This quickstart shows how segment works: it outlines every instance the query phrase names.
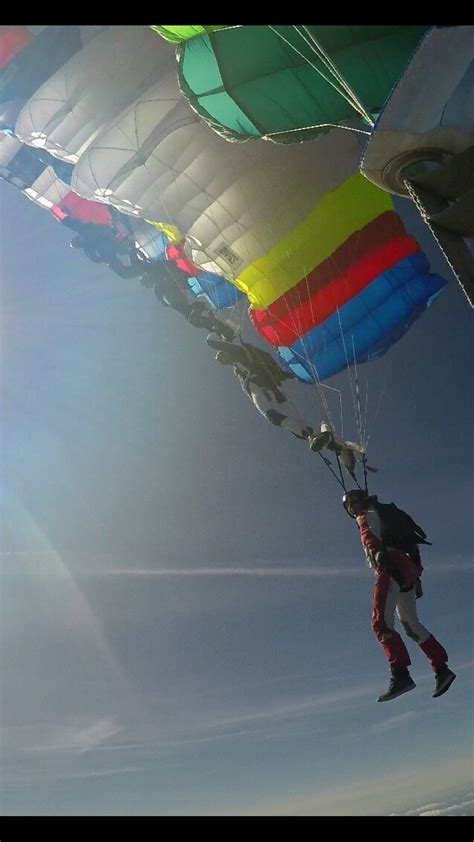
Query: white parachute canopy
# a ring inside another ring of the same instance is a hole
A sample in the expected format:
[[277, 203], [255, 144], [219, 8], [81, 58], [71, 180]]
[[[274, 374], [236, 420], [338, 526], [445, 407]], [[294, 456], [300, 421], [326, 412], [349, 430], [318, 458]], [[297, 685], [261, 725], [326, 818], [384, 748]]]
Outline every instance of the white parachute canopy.
[[426, 160], [440, 160], [444, 153], [456, 154], [462, 152], [474, 143], [474, 26], [435, 27], [427, 33], [385, 105], [366, 148], [361, 165], [361, 172], [371, 181], [385, 190], [406, 196], [406, 190], [403, 185], [403, 170], [412, 162]]
[[7, 166], [21, 148], [22, 146], [21, 141], [17, 138], [6, 134], [0, 133], [0, 176], [2, 169], [7, 169]]
[[144, 26], [113, 26], [98, 35], [76, 54], [36, 91], [23, 107], [16, 122], [16, 134], [26, 143], [48, 149], [55, 157], [75, 163], [103, 128], [145, 89], [160, 77], [164, 66], [174, 62], [174, 53], [171, 45], [159, 41], [150, 29]]
[[236, 278], [245, 266], [265, 254], [290, 231], [308, 216], [323, 196], [356, 173], [360, 150], [358, 142], [350, 132], [338, 129], [314, 141], [292, 146], [264, 143], [229, 144], [200, 121], [179, 92], [174, 67], [172, 72], [143, 94], [95, 139], [74, 169], [70, 187], [82, 196], [111, 204], [123, 212], [156, 221], [176, 225], [192, 245], [192, 258], [201, 268]]
[[45, 169], [32, 185], [23, 191], [26, 196], [37, 205], [46, 209], [50, 210], [59, 204], [66, 195], [71, 192], [71, 187], [63, 182], [56, 174], [52, 167], [46, 167]]
[[0, 126], [12, 129], [24, 104], [43, 83], [75, 53], [108, 27], [104, 26], [70, 26], [27, 26], [28, 30], [35, 34], [35, 38], [14, 57], [13, 62], [15, 68], [12, 76], [8, 65], [0, 71]]

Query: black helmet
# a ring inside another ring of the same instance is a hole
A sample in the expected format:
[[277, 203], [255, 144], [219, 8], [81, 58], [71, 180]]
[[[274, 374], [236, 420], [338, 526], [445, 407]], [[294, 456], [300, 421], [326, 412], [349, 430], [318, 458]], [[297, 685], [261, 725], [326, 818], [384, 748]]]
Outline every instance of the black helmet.
[[368, 506], [373, 501], [377, 499], [375, 495], [370, 496], [365, 490], [359, 489], [355, 489], [346, 492], [342, 499], [343, 505], [346, 511], [352, 518], [357, 517], [352, 512], [350, 507], [354, 503], [364, 504]]

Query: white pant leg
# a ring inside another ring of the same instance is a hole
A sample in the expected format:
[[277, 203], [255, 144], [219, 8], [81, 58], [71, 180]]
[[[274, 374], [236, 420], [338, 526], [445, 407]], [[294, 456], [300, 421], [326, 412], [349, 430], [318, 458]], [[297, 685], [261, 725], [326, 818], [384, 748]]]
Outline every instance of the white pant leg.
[[399, 619], [406, 634], [418, 644], [422, 644], [432, 635], [421, 623], [418, 618], [417, 613], [415, 589], [414, 588], [408, 592], [399, 592], [396, 610]]
[[390, 578], [389, 585], [384, 608], [384, 618], [386, 626], [390, 629], [394, 631], [394, 618], [400, 591], [398, 584], [391, 576]]

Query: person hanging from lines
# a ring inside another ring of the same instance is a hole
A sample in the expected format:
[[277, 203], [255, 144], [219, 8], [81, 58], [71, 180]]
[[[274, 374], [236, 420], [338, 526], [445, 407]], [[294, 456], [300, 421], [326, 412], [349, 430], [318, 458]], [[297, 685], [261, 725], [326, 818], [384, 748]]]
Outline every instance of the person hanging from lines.
[[187, 294], [187, 278], [185, 273], [172, 261], [162, 257], [154, 260], [140, 260], [138, 264], [134, 264], [130, 267], [125, 267], [115, 263], [107, 265], [123, 278], [140, 276], [140, 283], [147, 288], [153, 288], [158, 301], [162, 304], [182, 314], [190, 324], [196, 327], [205, 328], [209, 331], [213, 331], [222, 338], [231, 341], [235, 334], [231, 326], [216, 318], [205, 302], [196, 300], [190, 301]]
[[320, 432], [313, 437], [309, 442], [311, 450], [315, 452], [319, 452], [324, 448], [333, 451], [340, 462], [355, 480], [356, 457], [361, 457], [356, 461], [361, 461], [365, 464], [365, 469], [376, 473], [376, 468], [369, 466], [365, 460], [365, 450], [363, 446], [350, 441], [342, 440], [336, 436], [327, 423], [322, 420], [320, 428]]
[[[66, 216], [62, 223], [79, 232], [71, 240], [70, 247], [74, 249], [82, 248], [87, 257], [94, 263], [105, 263], [114, 271], [124, 277], [138, 276], [142, 270], [142, 264], [137, 254], [134, 241], [129, 237], [118, 237], [115, 226], [85, 222]], [[128, 264], [123, 264], [123, 259], [128, 260]]]
[[394, 628], [394, 617], [396, 613], [407, 636], [414, 640], [427, 658], [435, 675], [435, 687], [432, 697], [437, 698], [447, 691], [457, 675], [447, 666], [448, 656], [446, 650], [418, 620], [416, 605], [416, 584], [423, 570], [418, 548], [419, 543], [427, 543], [425, 533], [408, 515], [393, 504], [379, 504], [376, 495], [369, 495], [367, 491], [358, 489], [345, 492], [343, 499], [344, 508], [351, 517], [356, 520], [368, 564], [374, 571], [376, 578], [372, 600], [372, 629], [389, 663], [391, 677], [387, 690], [378, 697], [379, 702], [391, 700], [416, 687], [408, 669], [411, 663], [408, 651], [400, 635]]
[[273, 425], [282, 427], [297, 437], [309, 441], [314, 434], [313, 428], [303, 419], [296, 416], [284, 393], [279, 388], [284, 380], [295, 377], [291, 372], [281, 369], [270, 354], [240, 339], [240, 345], [222, 340], [211, 334], [207, 339], [207, 344], [216, 351], [215, 360], [224, 365], [232, 365], [243, 391], [262, 415]]

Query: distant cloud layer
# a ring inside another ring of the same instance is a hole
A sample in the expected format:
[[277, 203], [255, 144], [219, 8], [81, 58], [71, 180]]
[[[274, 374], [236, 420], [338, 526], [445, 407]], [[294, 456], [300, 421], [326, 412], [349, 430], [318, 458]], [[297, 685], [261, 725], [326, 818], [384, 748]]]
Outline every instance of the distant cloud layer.
[[[417, 816], [438, 815], [467, 816], [474, 815], [474, 794], [471, 787], [466, 790], [464, 785], [472, 779], [472, 755], [454, 757], [447, 762], [440, 780], [439, 768], [429, 766], [412, 768], [408, 774], [395, 774], [363, 779], [336, 788], [332, 788], [284, 801], [254, 805], [254, 809], [245, 813], [250, 815], [339, 816]], [[416, 797], [423, 806], [412, 808]], [[428, 802], [430, 796], [438, 800]]]
[[[412, 816], [474, 816], [474, 792], [469, 792], [461, 796], [457, 795], [446, 801], [429, 804], [407, 812], [403, 815]], [[393, 815], [402, 815], [400, 814], [390, 814]]]

